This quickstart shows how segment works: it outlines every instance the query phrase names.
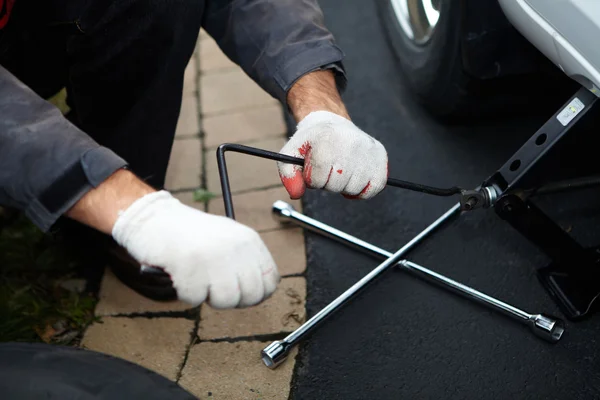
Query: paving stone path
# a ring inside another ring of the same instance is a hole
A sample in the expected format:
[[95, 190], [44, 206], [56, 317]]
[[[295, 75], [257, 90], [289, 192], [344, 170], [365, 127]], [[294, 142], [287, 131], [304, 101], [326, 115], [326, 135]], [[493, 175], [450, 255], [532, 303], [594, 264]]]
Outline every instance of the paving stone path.
[[[295, 355], [274, 372], [261, 365], [260, 351], [274, 336], [292, 331], [305, 320], [306, 283], [303, 276], [306, 266], [303, 232], [299, 229], [282, 227], [270, 216], [270, 206], [274, 201], [290, 199], [281, 185], [273, 162], [237, 154], [228, 154], [228, 165], [237, 220], [258, 230], [273, 254], [284, 278], [274, 296], [259, 306], [242, 310], [214, 310], [207, 306], [192, 308], [180, 302], [164, 303], [150, 301], [132, 291], [122, 284], [107, 270], [104, 276], [96, 312], [103, 322], [88, 327], [81, 346], [119, 357], [147, 367], [176, 382], [201, 399], [288, 399]], [[276, 151], [284, 145], [286, 129], [280, 104], [265, 93], [235, 65], [225, 57], [212, 39], [201, 31], [196, 51], [186, 71], [182, 108], [167, 178], [167, 187], [184, 203], [208, 212], [224, 215], [215, 151], [222, 142], [237, 142]], [[193, 202], [193, 192], [200, 187], [218, 195], [207, 203]], [[299, 202], [291, 202], [299, 209]]]

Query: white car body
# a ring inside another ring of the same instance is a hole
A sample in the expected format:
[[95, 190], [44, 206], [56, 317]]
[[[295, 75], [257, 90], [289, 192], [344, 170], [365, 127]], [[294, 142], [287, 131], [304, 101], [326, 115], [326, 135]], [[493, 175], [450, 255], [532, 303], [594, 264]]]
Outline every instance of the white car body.
[[567, 75], [581, 84], [600, 98], [600, 0], [498, 0], [507, 17], [517, 30]]

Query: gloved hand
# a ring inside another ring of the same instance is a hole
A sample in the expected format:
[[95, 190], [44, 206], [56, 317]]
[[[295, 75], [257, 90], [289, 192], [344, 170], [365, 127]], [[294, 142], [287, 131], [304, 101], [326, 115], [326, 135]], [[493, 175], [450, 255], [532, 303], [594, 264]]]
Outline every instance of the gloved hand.
[[348, 119], [328, 111], [317, 111], [309, 114], [298, 124], [296, 132], [280, 152], [284, 154], [305, 159], [304, 167], [291, 164], [278, 163], [280, 177], [291, 198], [296, 199], [302, 197], [307, 187], [341, 193], [351, 198], [370, 199], [384, 189], [388, 178], [387, 153], [382, 144], [361, 130]]
[[112, 230], [112, 237], [141, 264], [161, 268], [169, 274], [180, 299], [195, 306], [207, 300], [213, 308], [229, 308], [250, 306], [259, 303], [274, 292], [280, 279], [274, 260], [259, 235], [252, 229], [228, 218], [209, 214], [185, 205], [164, 190], [143, 196], [120, 214]]

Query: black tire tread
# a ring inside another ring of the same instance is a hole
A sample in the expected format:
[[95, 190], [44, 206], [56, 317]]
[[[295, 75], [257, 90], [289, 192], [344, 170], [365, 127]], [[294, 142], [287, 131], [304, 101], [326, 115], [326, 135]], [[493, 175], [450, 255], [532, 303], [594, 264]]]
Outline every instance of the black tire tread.
[[393, 14], [390, 0], [377, 0], [378, 10], [385, 29], [387, 39], [396, 56], [401, 71], [409, 88], [420, 104], [436, 117], [448, 120], [471, 118], [482, 118], [501, 115], [511, 116], [536, 112], [551, 104], [558, 107], [574, 86], [565, 76], [563, 81], [553, 81], [553, 85], [547, 85], [548, 78], [538, 74], [505, 77], [483, 81], [472, 78], [464, 71], [460, 57], [461, 48], [459, 31], [462, 23], [462, 15], [459, 1], [442, 1], [441, 16], [432, 39], [426, 46], [418, 47], [402, 33]]
[[196, 398], [175, 383], [156, 373], [131, 362], [93, 351], [77, 348], [36, 343], [1, 343], [0, 348], [0, 391], [2, 399], [68, 399], [75, 398], [84, 400], [91, 399], [192, 399]]

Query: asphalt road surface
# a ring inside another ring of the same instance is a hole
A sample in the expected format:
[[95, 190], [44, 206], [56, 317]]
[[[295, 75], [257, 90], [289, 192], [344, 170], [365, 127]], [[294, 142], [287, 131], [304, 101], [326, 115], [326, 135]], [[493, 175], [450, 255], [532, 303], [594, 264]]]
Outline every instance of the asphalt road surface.
[[[497, 313], [399, 271], [390, 271], [315, 332], [302, 346], [293, 382], [292, 399], [600, 399], [600, 315], [582, 322], [570, 323], [561, 342], [551, 345], [533, 336], [527, 328]], [[548, 110], [546, 116], [495, 120], [471, 125], [445, 125], [433, 119], [413, 101], [397, 69], [377, 16], [374, 2], [361, 0], [321, 0], [327, 22], [347, 56], [346, 63], [351, 83], [344, 97], [356, 124], [383, 142], [389, 152], [391, 177], [440, 186], [474, 187], [501, 165], [555, 110]], [[547, 264], [549, 260], [490, 210], [480, 210], [453, 222], [409, 254], [409, 259], [530, 312], [562, 315], [538, 282], [534, 270]], [[438, 198], [390, 188], [372, 201], [357, 202], [324, 192], [310, 192], [305, 199], [305, 214], [394, 252], [455, 203], [456, 199]], [[308, 270], [308, 313], [312, 316], [377, 265], [379, 261], [307, 232]], [[587, 196], [587, 205], [578, 205], [570, 199], [553, 209], [561, 219], [577, 214], [576, 234], [589, 244], [600, 243], [594, 219], [600, 212], [588, 202], [598, 193]]]

